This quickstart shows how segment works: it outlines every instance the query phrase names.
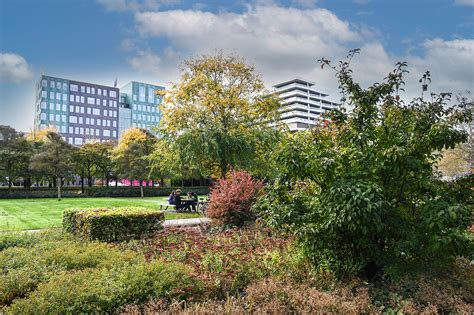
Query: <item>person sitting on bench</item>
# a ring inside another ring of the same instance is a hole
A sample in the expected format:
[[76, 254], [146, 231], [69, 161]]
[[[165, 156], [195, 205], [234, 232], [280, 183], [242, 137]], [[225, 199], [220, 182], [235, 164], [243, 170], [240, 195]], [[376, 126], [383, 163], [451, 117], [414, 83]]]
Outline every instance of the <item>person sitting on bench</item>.
[[174, 199], [175, 210], [178, 212], [184, 209], [185, 207], [186, 206], [182, 203], [181, 196], [181, 190], [179, 189], [177, 189], [176, 192]]

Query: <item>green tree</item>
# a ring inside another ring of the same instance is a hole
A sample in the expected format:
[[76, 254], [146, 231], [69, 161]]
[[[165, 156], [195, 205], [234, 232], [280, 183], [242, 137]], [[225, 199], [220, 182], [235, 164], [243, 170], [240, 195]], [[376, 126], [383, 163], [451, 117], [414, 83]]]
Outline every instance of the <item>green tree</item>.
[[28, 169], [33, 148], [23, 135], [23, 134], [16, 131], [15, 129], [8, 126], [0, 126], [0, 177], [7, 182], [10, 190], [13, 181], [23, 176], [25, 183], [28, 181], [29, 175]]
[[124, 132], [117, 146], [113, 149], [112, 158], [116, 165], [118, 174], [131, 180], [137, 179], [140, 183], [140, 187], [141, 197], [144, 197], [143, 190], [143, 181], [150, 179], [151, 167], [151, 163], [148, 157], [153, 151], [157, 140], [156, 137], [146, 130], [135, 128], [131, 128]]
[[185, 62], [181, 81], [168, 92], [162, 104], [163, 114], [161, 130], [165, 138], [173, 144], [175, 152], [179, 153], [179, 162], [190, 170], [198, 170], [206, 175], [219, 174], [223, 179], [230, 168], [258, 169], [256, 161], [265, 159], [259, 153], [271, 147], [278, 133], [276, 129], [269, 127], [269, 123], [276, 121], [280, 104], [276, 97], [266, 92], [262, 81], [252, 66], [247, 65], [242, 59], [232, 56], [226, 56], [221, 53], [215, 55], [199, 57]]
[[60, 135], [54, 132], [48, 132], [44, 143], [38, 153], [33, 156], [31, 160], [31, 166], [32, 170], [47, 174], [55, 179], [57, 183], [58, 196], [58, 200], [61, 200], [61, 188], [63, 179], [73, 174], [74, 165], [72, 160], [73, 146], [64, 141]]
[[321, 60], [323, 66], [330, 66], [337, 72], [344, 103], [354, 108], [348, 114], [343, 108], [330, 114], [331, 123], [316, 129], [291, 135], [277, 148], [277, 155], [279, 178], [269, 187], [267, 197], [261, 200], [256, 208], [272, 226], [288, 230], [295, 236], [309, 258], [319, 267], [328, 268], [341, 276], [356, 274], [362, 274], [370, 278], [383, 270], [393, 275], [399, 272], [430, 270], [448, 265], [457, 255], [471, 255], [473, 247], [472, 237], [466, 230], [471, 222], [472, 192], [469, 185], [459, 182], [444, 182], [437, 179], [434, 166], [442, 149], [451, 148], [466, 140], [466, 134], [456, 126], [470, 120], [472, 113], [457, 106], [447, 107], [448, 94], [431, 95], [430, 101], [420, 97], [405, 105], [398, 94], [403, 88], [406, 63], [399, 63], [383, 82], [364, 89], [353, 80], [350, 62], [357, 50], [351, 52], [348, 60], [334, 67], [326, 58]]

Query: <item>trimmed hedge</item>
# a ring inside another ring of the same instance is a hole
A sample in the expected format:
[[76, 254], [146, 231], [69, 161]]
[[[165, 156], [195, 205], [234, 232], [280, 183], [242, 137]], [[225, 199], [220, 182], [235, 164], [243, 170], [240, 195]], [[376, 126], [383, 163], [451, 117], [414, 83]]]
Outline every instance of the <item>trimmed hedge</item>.
[[[140, 197], [140, 187], [119, 186], [119, 187], [112, 186], [106, 187], [107, 186], [84, 187], [84, 194], [81, 193], [81, 187], [66, 187], [68, 186], [62, 188], [62, 197]], [[0, 187], [0, 199], [33, 198], [57, 198], [57, 189], [55, 188], [44, 187], [26, 188], [13, 187], [10, 191], [5, 187]], [[207, 195], [209, 192], [209, 186], [196, 186], [194, 187], [144, 187], [144, 196], [148, 197], [163, 196], [167, 196], [174, 190], [181, 188], [185, 195], [189, 191], [195, 192], [199, 195]]]
[[108, 242], [118, 242], [150, 236], [162, 228], [162, 223], [164, 220], [164, 213], [151, 209], [137, 207], [133, 208], [122, 207], [120, 208], [114, 208], [66, 210], [63, 214], [63, 229], [67, 232], [71, 233], [79, 237], [83, 240], [96, 240]]

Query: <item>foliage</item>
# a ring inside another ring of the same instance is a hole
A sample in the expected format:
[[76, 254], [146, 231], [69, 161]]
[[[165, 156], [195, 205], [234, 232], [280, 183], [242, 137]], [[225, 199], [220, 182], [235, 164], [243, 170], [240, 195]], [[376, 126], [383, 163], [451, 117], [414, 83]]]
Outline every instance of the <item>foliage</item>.
[[276, 97], [265, 92], [263, 82], [252, 67], [239, 58], [219, 53], [215, 55], [203, 56], [185, 62], [181, 81], [173, 86], [166, 96], [162, 105], [163, 114], [161, 131], [170, 144], [179, 164], [178, 169], [196, 170], [205, 175], [216, 175], [224, 178], [231, 167], [255, 170], [265, 166], [263, 153], [268, 152], [278, 135], [278, 131], [267, 124], [276, 121], [280, 104]]
[[459, 147], [454, 147], [456, 148], [443, 151], [442, 156], [437, 165], [438, 169], [443, 175], [451, 177], [459, 174], [463, 174], [469, 172], [469, 165], [465, 158], [461, 148]]
[[71, 175], [73, 167], [72, 158], [72, 146], [62, 139], [62, 138], [59, 134], [52, 132], [48, 132], [46, 138], [45, 142], [38, 153], [31, 158], [31, 169], [44, 173], [55, 178], [58, 182], [57, 186], [58, 188], [58, 199], [61, 199], [61, 192], [62, 180], [67, 176]]
[[135, 208], [124, 208], [76, 210], [66, 210], [63, 214], [63, 229], [67, 232], [74, 234], [84, 240], [98, 240], [108, 242], [116, 242], [125, 241], [151, 235], [155, 233], [162, 228], [162, 223], [164, 219], [164, 213], [152, 209], [133, 207]]
[[242, 171], [233, 171], [227, 179], [221, 179], [212, 187], [209, 197], [209, 206], [207, 214], [210, 218], [214, 219], [220, 224], [242, 226], [244, 222], [252, 220], [254, 217], [251, 208], [263, 191], [263, 182], [253, 179], [249, 173]]
[[[131, 128], [124, 132], [117, 146], [113, 150], [112, 156], [114, 161], [116, 164], [118, 173], [122, 176], [131, 180], [136, 179], [142, 181], [150, 178], [151, 164], [146, 157], [152, 153], [157, 138], [145, 129]], [[143, 197], [143, 189], [141, 189], [141, 197]]]
[[7, 181], [10, 188], [13, 181], [22, 176], [27, 177], [30, 159], [33, 149], [30, 143], [24, 138], [22, 134], [18, 132], [14, 129], [8, 126], [4, 126], [0, 125], [0, 179]]
[[[293, 233], [315, 265], [331, 270], [340, 276], [362, 274], [370, 278], [383, 269], [392, 275], [409, 272], [426, 271], [449, 265], [457, 255], [472, 255], [473, 246], [472, 235], [467, 234], [467, 227], [471, 224], [472, 204], [472, 192], [468, 184], [441, 182], [433, 171], [440, 150], [452, 147], [466, 140], [466, 134], [457, 128], [458, 124], [470, 121], [472, 113], [461, 106], [447, 107], [448, 94], [433, 95], [431, 99], [417, 98], [407, 105], [403, 103], [398, 93], [402, 90], [406, 64], [402, 63], [383, 81], [364, 90], [353, 80], [349, 61], [357, 51], [352, 51], [348, 60], [335, 67], [344, 102], [354, 107], [352, 111], [336, 110], [330, 115], [331, 123], [313, 130], [291, 135], [279, 146], [277, 159], [280, 176], [268, 190], [268, 195], [256, 207], [270, 225]], [[328, 60], [322, 59], [322, 64], [332, 66]]]

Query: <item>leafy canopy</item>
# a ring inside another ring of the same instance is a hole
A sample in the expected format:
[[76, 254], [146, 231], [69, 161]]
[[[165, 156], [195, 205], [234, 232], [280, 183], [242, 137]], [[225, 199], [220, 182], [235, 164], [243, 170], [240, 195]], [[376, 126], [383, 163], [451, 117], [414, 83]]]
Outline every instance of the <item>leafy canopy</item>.
[[255, 72], [254, 68], [246, 64], [242, 59], [232, 56], [227, 56], [220, 53], [215, 55], [203, 56], [185, 62], [181, 81], [169, 91], [162, 105], [163, 112], [162, 125], [162, 131], [164, 135], [173, 145], [173, 149], [180, 162], [188, 168], [201, 170], [206, 175], [218, 174], [224, 178], [229, 168], [236, 167], [247, 169], [258, 169], [259, 153], [273, 141], [276, 131], [268, 126], [269, 122], [274, 121], [278, 114], [279, 103], [276, 98], [266, 92], [262, 80]]
[[472, 214], [472, 193], [468, 185], [439, 181], [434, 168], [441, 149], [450, 148], [466, 140], [466, 134], [456, 125], [470, 121], [472, 113], [462, 106], [447, 106], [449, 94], [432, 95], [431, 99], [417, 98], [405, 105], [398, 94], [403, 90], [403, 76], [407, 72], [405, 63], [399, 63], [383, 82], [364, 89], [354, 81], [349, 61], [357, 51], [352, 51], [347, 60], [334, 67], [328, 59], [321, 59], [322, 66], [330, 66], [335, 70], [339, 80], [344, 102], [354, 108], [349, 114], [343, 109], [332, 112], [329, 118], [331, 123], [316, 129], [291, 135], [277, 148], [277, 155], [279, 178], [269, 187], [267, 197], [261, 200], [257, 207], [271, 225], [294, 233], [308, 256], [318, 266], [328, 268], [339, 275], [363, 274], [369, 278], [383, 270], [392, 274], [445, 266], [458, 255], [472, 254], [473, 242], [467, 231]]

